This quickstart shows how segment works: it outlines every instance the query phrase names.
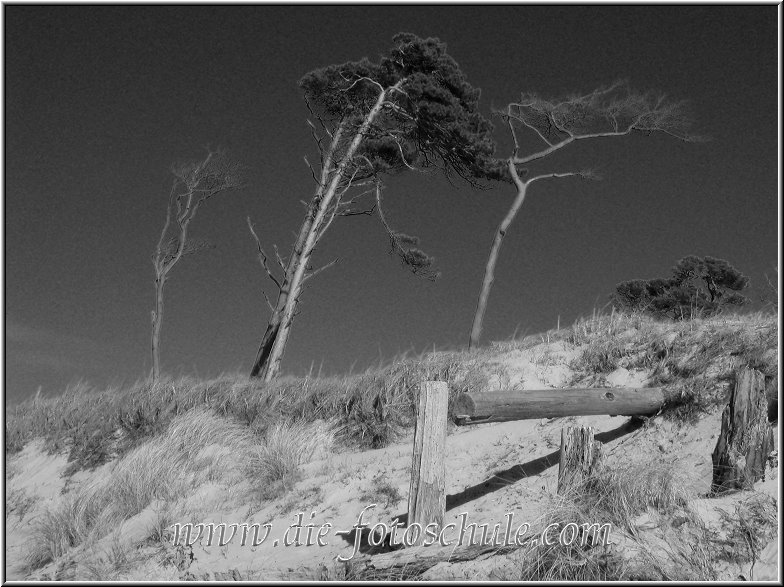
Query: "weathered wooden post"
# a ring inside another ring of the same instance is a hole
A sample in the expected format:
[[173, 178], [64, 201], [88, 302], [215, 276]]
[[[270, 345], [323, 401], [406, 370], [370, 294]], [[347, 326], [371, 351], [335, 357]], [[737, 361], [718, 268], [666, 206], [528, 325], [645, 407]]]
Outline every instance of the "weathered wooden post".
[[773, 449], [773, 434], [768, 419], [768, 410], [763, 373], [753, 369], [743, 368], [736, 374], [736, 383], [729, 402], [722, 414], [721, 432], [712, 455], [713, 467], [713, 478], [711, 492], [715, 494], [734, 489], [752, 489], [755, 481], [764, 478], [764, 474], [766, 461]]
[[572, 488], [582, 483], [596, 471], [601, 464], [603, 456], [601, 442], [594, 440], [594, 431], [592, 427], [579, 426], [562, 428], [557, 491], [558, 495], [565, 495]]
[[419, 540], [415, 540], [411, 536], [411, 542], [420, 542], [424, 537], [424, 528], [431, 523], [437, 523], [439, 532], [443, 524], [446, 506], [445, 481], [445, 448], [447, 432], [448, 400], [449, 393], [447, 383], [439, 381], [425, 381], [420, 384], [420, 389], [413, 450], [413, 456], [408, 507], [408, 525], [420, 524]]

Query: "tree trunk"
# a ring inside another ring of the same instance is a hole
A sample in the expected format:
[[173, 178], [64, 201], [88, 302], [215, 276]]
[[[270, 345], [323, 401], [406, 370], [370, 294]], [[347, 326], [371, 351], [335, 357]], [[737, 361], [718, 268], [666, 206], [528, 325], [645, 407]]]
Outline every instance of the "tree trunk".
[[721, 432], [712, 456], [713, 468], [712, 494], [720, 493], [734, 489], [752, 489], [755, 482], [764, 478], [765, 467], [767, 459], [773, 449], [773, 434], [768, 419], [768, 408], [763, 374], [756, 370], [744, 368], [738, 372], [732, 396], [722, 415]]
[[262, 371], [266, 363], [279, 328], [279, 318], [280, 314], [276, 311], [270, 319], [256, 356], [250, 375], [252, 377], [258, 377], [263, 376]]
[[[315, 237], [319, 228], [316, 222], [326, 197], [321, 197], [321, 186], [309, 206], [299, 232], [291, 257], [288, 261], [285, 274], [276, 304], [275, 310], [271, 316], [251, 371], [251, 377], [261, 377], [265, 382], [269, 382], [277, 376], [286, 344], [298, 297], [301, 292], [301, 281], [312, 254], [312, 250], [318, 242], [313, 242], [310, 252], [306, 255], [309, 237]], [[295, 282], [299, 273], [299, 281]]]
[[[291, 309], [292, 313], [288, 318], [284, 315], [282, 319], [286, 321], [280, 325], [276, 336], [270, 349], [271, 356], [266, 366], [264, 373], [265, 381], [270, 381], [276, 377], [280, 369], [280, 365], [290, 332], [291, 327], [299, 300], [300, 291], [294, 299]], [[276, 346], [280, 346], [280, 352], [274, 353]]]
[[[377, 101], [363, 121], [328, 182], [332, 158], [337, 145], [340, 131], [336, 133], [322, 169], [321, 183], [309, 205], [295, 245], [288, 263], [275, 311], [271, 317], [251, 372], [251, 376], [261, 376], [266, 383], [276, 377], [285, 349], [291, 325], [313, 253], [321, 237], [337, 192], [342, 182], [346, 180], [347, 168], [369, 127], [382, 108], [388, 90], [382, 90]], [[398, 82], [392, 89], [397, 89], [402, 82]]]
[[155, 290], [156, 294], [155, 309], [152, 313], [152, 334], [151, 341], [152, 363], [152, 384], [158, 384], [160, 377], [160, 335], [164, 305], [163, 290], [164, 292], [165, 276], [159, 276], [155, 282]]
[[518, 190], [515, 200], [497, 230], [487, 263], [483, 283], [474, 318], [468, 346], [469, 350], [478, 345], [482, 329], [484, 316], [486, 309], [491, 288], [493, 284], [495, 268], [503, 240], [510, 225], [523, 203], [526, 195], [527, 184], [521, 181], [511, 159], [509, 163], [510, 172]]
[[578, 427], [562, 428], [557, 491], [557, 495], [566, 495], [569, 491], [577, 488], [599, 468], [602, 458], [602, 443], [594, 440], [594, 431], [592, 427]]
[[287, 264], [284, 276], [276, 303], [275, 310], [270, 318], [251, 371], [251, 377], [261, 377], [266, 381], [271, 381], [277, 374], [283, 353], [279, 354], [274, 366], [270, 363], [270, 357], [274, 346], [280, 335], [282, 319], [290, 296], [291, 289], [290, 285], [294, 272], [295, 267], [300, 263], [301, 255], [307, 239], [308, 234], [314, 230], [313, 224], [317, 211], [317, 202], [321, 201], [320, 194], [321, 186], [309, 205], [296, 241], [294, 245], [292, 255]]

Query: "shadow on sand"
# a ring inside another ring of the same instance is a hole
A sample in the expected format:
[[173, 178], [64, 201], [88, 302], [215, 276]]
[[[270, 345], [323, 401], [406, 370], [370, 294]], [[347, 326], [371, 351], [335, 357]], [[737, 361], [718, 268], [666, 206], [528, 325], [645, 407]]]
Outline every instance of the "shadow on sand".
[[[446, 511], [451, 510], [510, 485], [522, 479], [540, 474], [549, 468], [558, 464], [560, 459], [560, 449], [523, 464], [515, 465], [503, 471], [498, 472], [488, 479], [478, 484], [469, 487], [458, 493], [446, 496]], [[642, 427], [645, 419], [632, 417], [623, 424], [614, 429], [594, 435], [596, 440], [606, 444], [635, 431]], [[369, 541], [370, 529], [365, 527], [361, 529], [359, 552], [367, 554], [376, 554], [399, 549], [403, 546], [390, 544], [389, 538], [377, 546], [370, 545]], [[353, 528], [350, 532], [343, 533], [342, 537], [345, 541], [353, 545], [357, 537], [357, 529]], [[393, 517], [392, 522], [403, 526], [407, 526], [408, 514], [403, 513]]]

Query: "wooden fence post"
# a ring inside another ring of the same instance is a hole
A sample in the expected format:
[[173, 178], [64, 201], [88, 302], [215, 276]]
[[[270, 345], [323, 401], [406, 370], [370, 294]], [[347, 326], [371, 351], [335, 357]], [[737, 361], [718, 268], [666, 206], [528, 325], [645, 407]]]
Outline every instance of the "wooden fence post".
[[411, 541], [420, 543], [424, 537], [424, 528], [431, 523], [437, 523], [439, 532], [443, 524], [446, 506], [445, 483], [445, 448], [447, 432], [448, 400], [449, 393], [447, 383], [439, 381], [425, 381], [420, 384], [420, 389], [414, 441], [411, 480], [408, 504], [408, 527], [418, 523], [420, 527], [420, 539], [415, 541], [411, 536]]
[[558, 495], [564, 495], [573, 487], [577, 486], [596, 471], [602, 460], [602, 443], [594, 439], [594, 431], [592, 427], [574, 427], [562, 428], [557, 491]]
[[768, 410], [763, 373], [753, 369], [743, 368], [736, 375], [736, 383], [729, 402], [722, 414], [721, 432], [712, 455], [713, 473], [711, 492], [715, 494], [734, 489], [752, 489], [755, 481], [764, 477], [766, 460], [773, 449], [773, 434], [768, 419]]

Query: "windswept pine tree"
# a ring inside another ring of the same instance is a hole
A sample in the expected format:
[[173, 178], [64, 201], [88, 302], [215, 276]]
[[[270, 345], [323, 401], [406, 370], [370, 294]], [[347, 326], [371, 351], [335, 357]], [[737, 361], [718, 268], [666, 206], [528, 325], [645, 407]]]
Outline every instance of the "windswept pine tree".
[[[416, 273], [434, 278], [433, 259], [416, 247], [417, 239], [391, 229], [381, 209], [382, 176], [413, 170], [440, 170], [449, 178], [457, 178], [477, 186], [483, 179], [499, 179], [503, 168], [493, 158], [492, 124], [478, 112], [479, 90], [470, 84], [454, 59], [447, 54], [445, 44], [436, 38], [422, 39], [410, 33], [394, 36], [392, 49], [377, 61], [367, 59], [324, 67], [306, 74], [299, 83], [312, 118], [309, 122], [319, 153], [320, 163], [311, 169], [316, 186], [288, 259], [275, 255], [278, 267], [274, 272], [249, 219], [249, 225], [258, 247], [259, 260], [278, 292], [275, 304], [267, 299], [271, 314], [250, 374], [269, 380], [277, 375], [304, 284], [331, 263], [317, 270], [311, 267], [312, 255], [336, 216], [368, 214], [375, 209], [389, 235], [393, 252]], [[362, 200], [374, 197], [375, 203], [362, 204]]]

